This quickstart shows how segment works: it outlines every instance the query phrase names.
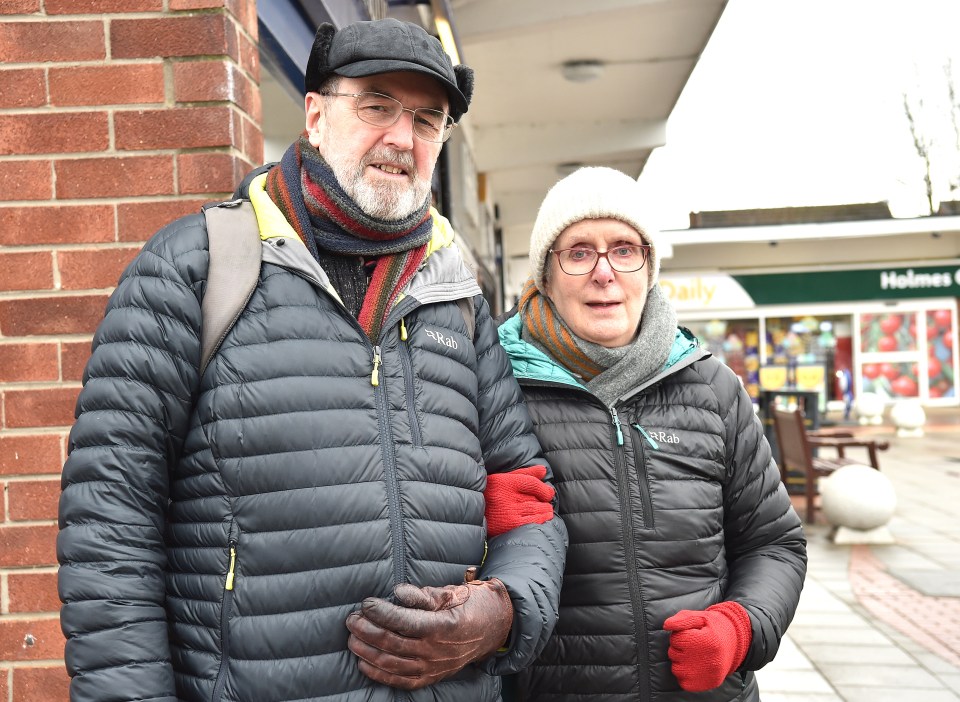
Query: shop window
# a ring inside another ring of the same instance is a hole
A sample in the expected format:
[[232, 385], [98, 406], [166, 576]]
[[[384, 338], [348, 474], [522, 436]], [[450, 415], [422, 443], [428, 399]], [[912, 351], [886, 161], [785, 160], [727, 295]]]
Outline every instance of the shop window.
[[766, 323], [766, 363], [761, 372], [761, 387], [765, 390], [778, 390], [782, 388], [791, 388], [819, 392], [821, 409], [825, 408], [827, 400], [847, 400], [852, 359], [850, 333], [851, 325], [850, 316], [806, 316], [767, 318]]
[[734, 320], [730, 321], [713, 320], [706, 322], [688, 322], [684, 323], [697, 337], [701, 345], [711, 352], [716, 358], [728, 366], [738, 375], [751, 398], [757, 402], [759, 395], [759, 323], [755, 320]]
[[881, 314], [861, 314], [861, 350], [866, 353], [877, 352], [885, 353], [907, 351], [913, 351], [918, 348], [917, 339], [916, 313], [883, 313]]
[[915, 398], [919, 396], [918, 368], [917, 363], [899, 363], [883, 362], [881, 363], [863, 363], [862, 368], [862, 387], [865, 392], [874, 392], [886, 397], [901, 398]]
[[953, 349], [954, 339], [952, 327], [952, 314], [949, 309], [929, 310], [926, 315], [927, 355], [927, 374], [929, 381], [929, 397], [934, 398], [952, 398], [956, 396], [956, 369], [953, 364]]

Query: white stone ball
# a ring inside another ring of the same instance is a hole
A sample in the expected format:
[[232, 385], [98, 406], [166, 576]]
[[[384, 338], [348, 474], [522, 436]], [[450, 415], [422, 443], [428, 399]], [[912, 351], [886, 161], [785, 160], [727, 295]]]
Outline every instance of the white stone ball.
[[878, 393], [867, 392], [863, 392], [855, 399], [855, 408], [858, 416], [864, 419], [871, 420], [878, 417], [882, 417], [885, 405], [883, 398]]
[[832, 525], [861, 530], [870, 530], [886, 525], [892, 517], [896, 507], [896, 495], [891, 481], [879, 471], [869, 466], [861, 465], [848, 465], [837, 470], [820, 481], [821, 509], [826, 520]]
[[895, 425], [900, 428], [909, 429], [918, 429], [924, 425], [926, 418], [925, 412], [920, 402], [916, 400], [900, 400], [895, 403], [891, 410], [890, 416]]

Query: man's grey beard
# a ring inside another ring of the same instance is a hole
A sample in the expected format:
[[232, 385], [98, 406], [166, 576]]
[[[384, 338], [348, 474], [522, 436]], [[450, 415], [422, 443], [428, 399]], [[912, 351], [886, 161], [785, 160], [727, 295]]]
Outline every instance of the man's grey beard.
[[[336, 149], [328, 149], [334, 154], [324, 155], [339, 184], [361, 210], [372, 217], [388, 221], [397, 221], [405, 218], [421, 208], [431, 192], [431, 181], [420, 178], [412, 155], [407, 152], [398, 152], [388, 149], [375, 149], [366, 154], [359, 165], [354, 162], [348, 162], [348, 158], [338, 154]], [[394, 183], [378, 181], [374, 183], [367, 181], [363, 176], [368, 163], [385, 161], [401, 165], [412, 180], [412, 188], [404, 183]]]

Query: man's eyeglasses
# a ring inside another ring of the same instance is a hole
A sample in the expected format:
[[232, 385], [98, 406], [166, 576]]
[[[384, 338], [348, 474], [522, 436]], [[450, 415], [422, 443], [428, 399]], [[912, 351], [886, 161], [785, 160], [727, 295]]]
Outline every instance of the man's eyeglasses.
[[389, 96], [373, 92], [352, 93], [326, 93], [333, 97], [351, 97], [356, 99], [355, 108], [359, 120], [375, 126], [385, 128], [394, 125], [405, 111], [413, 115], [413, 133], [423, 140], [440, 143], [445, 142], [451, 135], [456, 125], [452, 117], [442, 111], [423, 108], [413, 109], [405, 108], [401, 102]]
[[600, 258], [605, 256], [612, 270], [623, 273], [636, 272], [643, 267], [649, 255], [650, 245], [643, 244], [639, 245], [620, 245], [602, 252], [589, 247], [580, 247], [558, 250], [551, 249], [550, 252], [556, 255], [562, 271], [569, 275], [585, 275], [591, 273], [595, 268]]

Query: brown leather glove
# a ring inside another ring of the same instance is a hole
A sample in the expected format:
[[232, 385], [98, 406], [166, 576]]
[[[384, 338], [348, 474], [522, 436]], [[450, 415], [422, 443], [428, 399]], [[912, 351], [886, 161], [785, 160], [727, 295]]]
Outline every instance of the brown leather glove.
[[505, 643], [512, 625], [513, 607], [505, 586], [500, 580], [473, 581], [471, 568], [463, 585], [418, 588], [404, 583], [395, 587], [396, 605], [377, 597], [363, 600], [360, 611], [351, 613], [345, 621], [350, 633], [347, 646], [359, 659], [359, 670], [371, 679], [388, 686], [409, 690], [418, 689], [437, 682], [457, 672], [470, 663], [490, 656]]

